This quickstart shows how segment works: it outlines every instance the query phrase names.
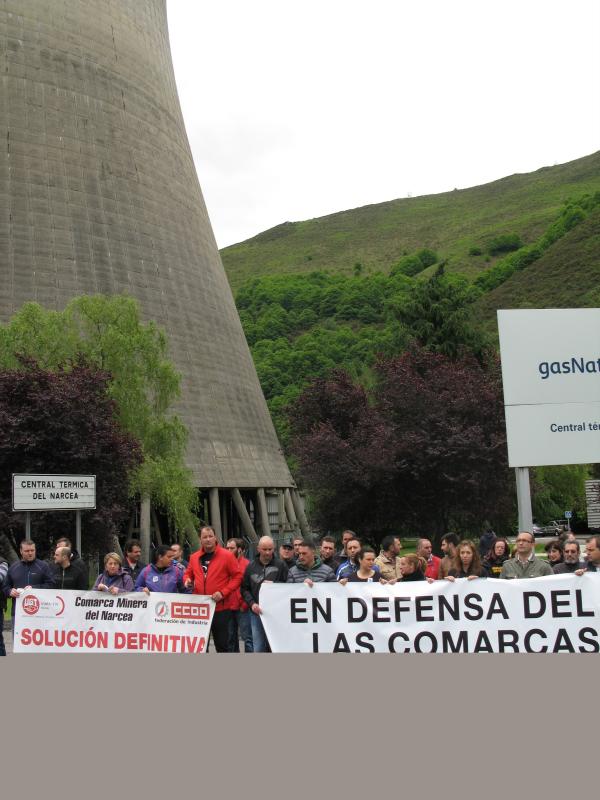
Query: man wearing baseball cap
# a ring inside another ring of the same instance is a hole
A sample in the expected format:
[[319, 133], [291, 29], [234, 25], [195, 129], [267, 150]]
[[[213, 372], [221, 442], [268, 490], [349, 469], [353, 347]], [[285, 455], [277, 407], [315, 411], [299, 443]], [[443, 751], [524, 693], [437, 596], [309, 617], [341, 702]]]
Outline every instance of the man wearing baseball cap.
[[279, 557], [289, 569], [297, 562], [294, 556], [294, 551], [293, 544], [291, 540], [286, 540], [279, 546]]

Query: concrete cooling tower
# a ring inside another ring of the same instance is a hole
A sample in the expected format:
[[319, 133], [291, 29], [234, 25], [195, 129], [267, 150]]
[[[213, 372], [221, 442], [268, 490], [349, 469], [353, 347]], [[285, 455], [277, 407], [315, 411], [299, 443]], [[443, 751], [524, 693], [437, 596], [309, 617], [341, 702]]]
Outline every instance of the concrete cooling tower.
[[165, 0], [0, 0], [0, 128], [3, 153], [0, 159], [0, 317], [4, 323], [27, 301], [36, 301], [48, 308], [62, 309], [72, 297], [84, 294], [128, 294], [139, 300], [145, 320], [155, 320], [168, 334], [172, 358], [182, 375], [182, 398], [177, 410], [189, 429], [188, 463], [197, 486], [208, 490], [211, 523], [225, 534], [242, 530], [252, 538], [259, 532], [305, 528], [306, 521], [267, 408], [219, 254], [198, 181], [179, 103], [170, 51]]

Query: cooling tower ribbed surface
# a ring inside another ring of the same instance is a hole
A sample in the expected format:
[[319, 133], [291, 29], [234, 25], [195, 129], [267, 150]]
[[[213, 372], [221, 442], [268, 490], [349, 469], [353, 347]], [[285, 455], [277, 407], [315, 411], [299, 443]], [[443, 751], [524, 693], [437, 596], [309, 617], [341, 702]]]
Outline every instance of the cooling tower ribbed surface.
[[[190, 431], [188, 462], [200, 487], [287, 487], [294, 485], [278, 443], [223, 268], [197, 178], [180, 109], [172, 65], [164, 0], [0, 0], [0, 196], [0, 317], [6, 322], [26, 301], [35, 300], [46, 307], [62, 309], [74, 295], [127, 293], [140, 301], [144, 318], [154, 320], [168, 332], [172, 357], [183, 376], [182, 399], [177, 409]], [[198, 75], [198, 102], [202, 101], [202, 82], [219, 78]]]

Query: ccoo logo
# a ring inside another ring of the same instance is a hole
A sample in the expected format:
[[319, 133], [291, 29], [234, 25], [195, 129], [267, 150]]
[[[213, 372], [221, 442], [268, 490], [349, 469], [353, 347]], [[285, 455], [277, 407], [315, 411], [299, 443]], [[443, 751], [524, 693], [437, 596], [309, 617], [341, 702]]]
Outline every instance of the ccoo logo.
[[208, 620], [210, 616], [210, 606], [206, 603], [195, 603], [178, 601], [171, 604], [171, 611], [173, 619], [183, 619]]

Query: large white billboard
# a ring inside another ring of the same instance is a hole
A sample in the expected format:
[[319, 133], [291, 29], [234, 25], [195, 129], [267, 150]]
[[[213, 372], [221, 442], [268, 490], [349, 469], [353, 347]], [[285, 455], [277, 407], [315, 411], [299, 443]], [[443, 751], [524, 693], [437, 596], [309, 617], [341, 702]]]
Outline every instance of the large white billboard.
[[498, 310], [498, 317], [509, 461], [511, 467], [588, 463], [600, 462], [600, 309], [527, 309], [523, 310]]

